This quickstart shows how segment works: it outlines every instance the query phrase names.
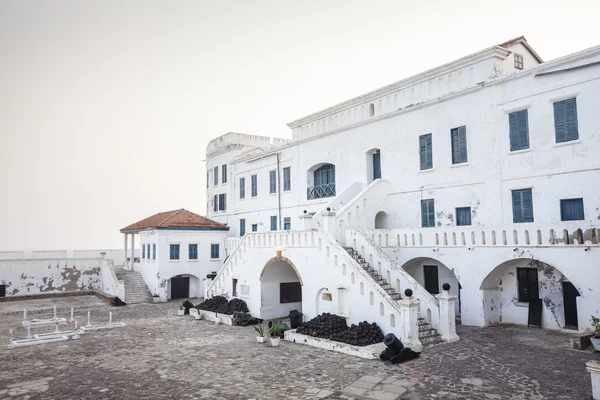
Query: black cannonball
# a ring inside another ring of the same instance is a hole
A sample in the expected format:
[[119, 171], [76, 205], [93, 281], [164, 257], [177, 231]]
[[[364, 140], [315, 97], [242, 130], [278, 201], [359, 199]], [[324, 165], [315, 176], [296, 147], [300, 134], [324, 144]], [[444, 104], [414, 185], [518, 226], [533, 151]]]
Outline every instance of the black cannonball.
[[405, 291], [405, 295], [408, 297], [411, 297], [413, 293], [414, 292], [410, 289], [406, 289]]
[[445, 282], [442, 286], [443, 290], [448, 291], [450, 290], [450, 284], [446, 283]]

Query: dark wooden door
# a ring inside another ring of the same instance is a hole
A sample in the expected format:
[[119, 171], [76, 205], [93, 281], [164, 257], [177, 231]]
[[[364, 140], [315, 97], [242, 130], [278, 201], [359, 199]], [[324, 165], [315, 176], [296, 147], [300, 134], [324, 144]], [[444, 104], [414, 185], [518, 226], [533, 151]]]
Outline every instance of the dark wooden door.
[[565, 324], [566, 326], [578, 328], [578, 323], [577, 306], [576, 299], [580, 294], [571, 282], [563, 282], [563, 298], [564, 302]]
[[432, 294], [439, 294], [438, 268], [437, 266], [430, 266], [424, 265], [424, 273], [425, 289]]
[[171, 299], [185, 298], [189, 297], [189, 277], [180, 277], [176, 278], [171, 278]]

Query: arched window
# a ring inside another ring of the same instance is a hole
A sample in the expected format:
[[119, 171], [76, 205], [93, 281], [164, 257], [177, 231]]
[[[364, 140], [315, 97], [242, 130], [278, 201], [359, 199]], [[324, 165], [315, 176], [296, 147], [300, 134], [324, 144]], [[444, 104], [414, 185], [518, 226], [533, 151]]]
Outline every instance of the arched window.
[[373, 117], [375, 113], [374, 105], [372, 102], [369, 106], [369, 117]]
[[314, 179], [313, 182], [314, 186], [307, 189], [307, 196], [308, 200], [327, 197], [331, 197], [336, 195], [335, 178], [335, 165], [331, 164], [325, 164], [315, 170], [313, 174]]

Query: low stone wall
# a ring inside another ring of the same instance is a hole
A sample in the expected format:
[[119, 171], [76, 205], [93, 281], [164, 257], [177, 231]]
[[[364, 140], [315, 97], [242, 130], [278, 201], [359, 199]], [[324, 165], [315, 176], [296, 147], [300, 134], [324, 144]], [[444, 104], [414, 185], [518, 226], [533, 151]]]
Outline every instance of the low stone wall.
[[232, 326], [233, 324], [233, 320], [232, 315], [222, 314], [210, 311], [200, 310], [197, 312], [201, 315], [202, 319], [213, 322], [217, 322], [217, 321], [222, 324]]
[[382, 343], [365, 346], [356, 346], [321, 338], [317, 338], [302, 334], [296, 333], [296, 329], [292, 330], [288, 330], [284, 332], [284, 340], [300, 344], [303, 344], [322, 349], [334, 351], [366, 359], [378, 359], [381, 352], [385, 350], [386, 346]]

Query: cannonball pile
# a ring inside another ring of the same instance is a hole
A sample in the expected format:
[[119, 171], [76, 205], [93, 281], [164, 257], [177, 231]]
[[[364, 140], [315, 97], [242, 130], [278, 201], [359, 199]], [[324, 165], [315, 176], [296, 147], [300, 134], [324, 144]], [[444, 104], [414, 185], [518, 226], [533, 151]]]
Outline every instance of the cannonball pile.
[[211, 298], [204, 301], [195, 307], [200, 310], [210, 311], [214, 311], [222, 305], [227, 303], [228, 302], [226, 298], [222, 296], [215, 296]]
[[369, 323], [366, 321], [360, 322], [358, 325], [354, 324], [348, 327], [344, 318], [330, 313], [324, 313], [303, 324], [295, 330], [298, 333], [327, 339], [345, 343], [357, 346], [364, 346], [381, 342], [384, 336], [381, 330], [376, 323]]
[[223, 314], [231, 315], [235, 312], [250, 312], [245, 301], [238, 299], [233, 299], [228, 302], [224, 303], [217, 307], [216, 312]]

